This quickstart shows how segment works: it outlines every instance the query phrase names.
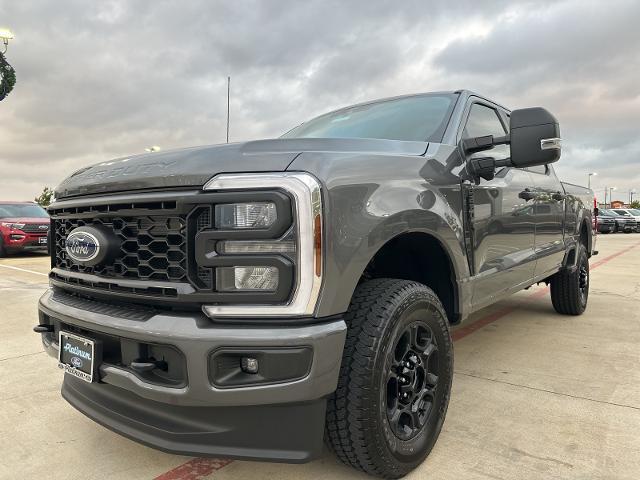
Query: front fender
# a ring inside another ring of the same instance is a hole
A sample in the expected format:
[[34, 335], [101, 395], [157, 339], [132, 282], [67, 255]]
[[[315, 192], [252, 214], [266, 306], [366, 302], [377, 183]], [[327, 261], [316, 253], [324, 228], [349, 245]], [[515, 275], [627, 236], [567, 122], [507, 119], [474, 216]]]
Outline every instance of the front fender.
[[287, 170], [309, 171], [322, 181], [325, 206], [325, 231], [324, 280], [317, 311], [318, 317], [342, 313], [347, 310], [351, 297], [366, 266], [379, 250], [388, 242], [399, 235], [411, 232], [422, 232], [434, 236], [448, 253], [459, 284], [469, 277], [464, 242], [460, 185], [456, 183], [432, 185], [434, 174], [425, 157], [413, 156], [362, 154], [343, 154], [316, 153], [300, 155]]

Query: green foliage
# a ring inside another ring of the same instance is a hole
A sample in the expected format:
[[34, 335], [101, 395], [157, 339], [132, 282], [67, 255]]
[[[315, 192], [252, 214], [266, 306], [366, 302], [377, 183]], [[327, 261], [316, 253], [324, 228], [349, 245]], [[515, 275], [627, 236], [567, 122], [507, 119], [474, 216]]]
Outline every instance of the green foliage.
[[639, 200], [635, 200], [630, 204], [630, 208], [636, 209], [640, 209], [640, 202]]
[[43, 192], [33, 200], [43, 207], [46, 207], [50, 205], [54, 192], [53, 190], [46, 186], [45, 185]]
[[0, 52], [0, 101], [4, 99], [12, 90], [16, 82], [16, 76], [15, 71], [11, 65], [6, 61], [4, 54]]

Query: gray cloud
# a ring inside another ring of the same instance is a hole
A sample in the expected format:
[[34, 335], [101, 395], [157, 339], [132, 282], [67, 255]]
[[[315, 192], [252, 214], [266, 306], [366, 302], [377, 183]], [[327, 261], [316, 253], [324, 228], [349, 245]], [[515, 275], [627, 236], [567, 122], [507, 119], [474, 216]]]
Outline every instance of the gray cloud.
[[232, 75], [232, 140], [272, 137], [325, 110], [372, 98], [439, 89], [473, 88], [513, 108], [542, 104], [560, 117], [566, 147], [558, 169], [567, 180], [584, 184], [587, 171], [599, 171], [595, 186], [616, 185], [621, 192], [640, 185], [635, 166], [640, 157], [637, 127], [640, 123], [639, 36], [634, 22], [640, 17], [640, 4], [635, 1], [614, 1], [603, 4], [577, 0], [538, 2], [528, 1], [406, 1], [399, 4], [379, 1], [223, 1], [149, 2], [63, 0], [59, 2], [0, 0], [0, 22], [16, 32], [7, 54], [19, 77], [14, 92], [0, 104], [0, 191], [3, 198], [30, 199], [45, 185], [54, 185], [70, 172], [86, 164], [137, 152], [154, 143], [167, 148], [223, 142], [225, 133], [226, 75]]

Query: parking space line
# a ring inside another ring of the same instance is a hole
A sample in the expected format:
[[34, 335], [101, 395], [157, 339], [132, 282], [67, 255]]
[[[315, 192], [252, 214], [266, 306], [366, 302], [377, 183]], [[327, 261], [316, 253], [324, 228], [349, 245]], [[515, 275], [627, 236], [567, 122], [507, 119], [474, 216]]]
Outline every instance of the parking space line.
[[24, 272], [42, 276], [48, 277], [48, 274], [43, 273], [31, 270], [13, 266], [0, 264], [0, 268], [5, 268]]

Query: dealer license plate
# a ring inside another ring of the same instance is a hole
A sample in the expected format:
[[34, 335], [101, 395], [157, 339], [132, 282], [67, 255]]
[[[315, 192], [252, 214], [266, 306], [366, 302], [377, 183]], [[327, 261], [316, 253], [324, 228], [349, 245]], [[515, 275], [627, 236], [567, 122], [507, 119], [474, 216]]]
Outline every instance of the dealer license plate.
[[43, 244], [46, 245], [47, 243], [47, 239], [48, 241], [47, 237], [39, 237], [38, 242], [39, 244]]
[[97, 379], [97, 370], [98, 362], [96, 358], [99, 354], [98, 344], [93, 340], [67, 332], [60, 331], [59, 336], [59, 361], [58, 366], [63, 369], [66, 373], [74, 376], [88, 382], [92, 382]]

